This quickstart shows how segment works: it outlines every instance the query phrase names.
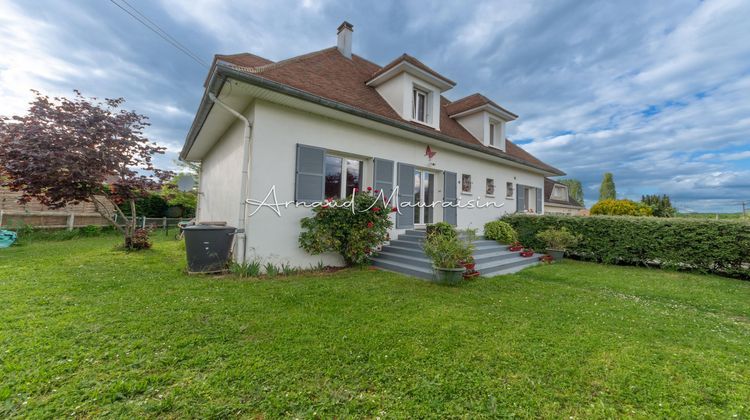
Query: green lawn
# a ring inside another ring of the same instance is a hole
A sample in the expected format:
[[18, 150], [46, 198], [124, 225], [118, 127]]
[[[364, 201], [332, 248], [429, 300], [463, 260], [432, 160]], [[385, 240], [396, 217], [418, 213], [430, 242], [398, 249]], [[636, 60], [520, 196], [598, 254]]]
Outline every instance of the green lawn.
[[115, 236], [52, 242], [34, 242], [0, 251], [0, 417], [282, 417], [426, 417], [430, 416], [475, 417], [515, 416], [526, 417], [750, 417], [750, 282], [715, 277], [574, 262], [532, 268], [512, 276], [478, 280], [459, 288], [445, 288], [399, 275], [367, 270], [347, 270], [332, 274], [257, 280], [185, 276], [183, 251], [177, 241], [161, 239], [151, 251], [128, 254], [114, 250]]

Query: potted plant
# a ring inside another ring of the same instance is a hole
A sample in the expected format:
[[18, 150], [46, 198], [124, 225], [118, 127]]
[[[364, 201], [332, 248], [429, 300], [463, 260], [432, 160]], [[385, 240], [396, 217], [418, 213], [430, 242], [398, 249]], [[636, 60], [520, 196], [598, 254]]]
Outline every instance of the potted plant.
[[523, 250], [524, 247], [521, 243], [516, 241], [510, 244], [508, 250], [512, 252], [517, 252]]
[[468, 258], [463, 261], [462, 260], [462, 264], [466, 269], [467, 271], [471, 271], [475, 269], [476, 264], [473, 256], [469, 256]]
[[524, 248], [524, 250], [520, 252], [520, 256], [523, 257], [529, 257], [533, 256], [534, 252], [535, 251], [531, 248], [527, 247], [528, 248]]
[[558, 260], [562, 259], [566, 250], [578, 244], [581, 239], [581, 235], [575, 235], [566, 228], [563, 227], [559, 229], [550, 228], [537, 234], [536, 237], [546, 244], [546, 251], [548, 255], [551, 255], [554, 260]]
[[473, 246], [470, 240], [463, 239], [457, 235], [436, 233], [427, 236], [423, 246], [427, 256], [431, 258], [433, 263], [434, 279], [436, 283], [451, 285], [456, 285], [460, 283], [466, 270], [462, 263], [472, 256], [473, 250]]

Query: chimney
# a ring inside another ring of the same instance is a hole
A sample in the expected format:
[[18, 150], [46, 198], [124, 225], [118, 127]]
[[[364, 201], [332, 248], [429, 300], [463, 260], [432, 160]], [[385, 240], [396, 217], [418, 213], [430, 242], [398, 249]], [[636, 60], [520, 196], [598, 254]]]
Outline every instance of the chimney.
[[353, 25], [345, 21], [338, 27], [338, 33], [337, 47], [341, 54], [350, 59], [351, 59], [352, 49], [352, 43]]

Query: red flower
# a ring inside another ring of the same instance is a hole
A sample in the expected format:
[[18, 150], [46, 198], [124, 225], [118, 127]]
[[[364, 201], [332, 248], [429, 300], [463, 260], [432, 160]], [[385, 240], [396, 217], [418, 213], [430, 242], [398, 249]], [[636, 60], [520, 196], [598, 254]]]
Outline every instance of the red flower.
[[398, 208], [396, 207], [392, 207], [391, 212], [397, 212], [398, 210]]
[[325, 205], [320, 206], [324, 209], [326, 209], [330, 206], [324, 204]]
[[369, 187], [368, 185], [367, 190], [368, 191], [372, 191], [372, 187]]
[[370, 220], [367, 224], [368, 229], [369, 228], [373, 228], [374, 227], [374, 223], [371, 221]]
[[374, 193], [378, 194], [376, 193], [379, 193], [379, 191], [380, 190], [376, 189], [375, 188]]
[[382, 209], [379, 207], [374, 207], [372, 210], [375, 212], [378, 212]]

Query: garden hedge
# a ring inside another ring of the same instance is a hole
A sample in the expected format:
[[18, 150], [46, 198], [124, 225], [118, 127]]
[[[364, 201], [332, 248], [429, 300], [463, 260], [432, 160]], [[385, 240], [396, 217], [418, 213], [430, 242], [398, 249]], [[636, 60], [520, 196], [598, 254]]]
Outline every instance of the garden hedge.
[[503, 217], [502, 220], [512, 225], [517, 232], [521, 243], [539, 250], [544, 250], [544, 244], [536, 238], [536, 234], [548, 228], [567, 227], [571, 232], [584, 236], [578, 244], [567, 252], [571, 255], [581, 259], [613, 264], [654, 265], [669, 268], [693, 270], [745, 278], [750, 278], [750, 223], [745, 221], [613, 216], [576, 217], [572, 216], [539, 216], [514, 214]]

